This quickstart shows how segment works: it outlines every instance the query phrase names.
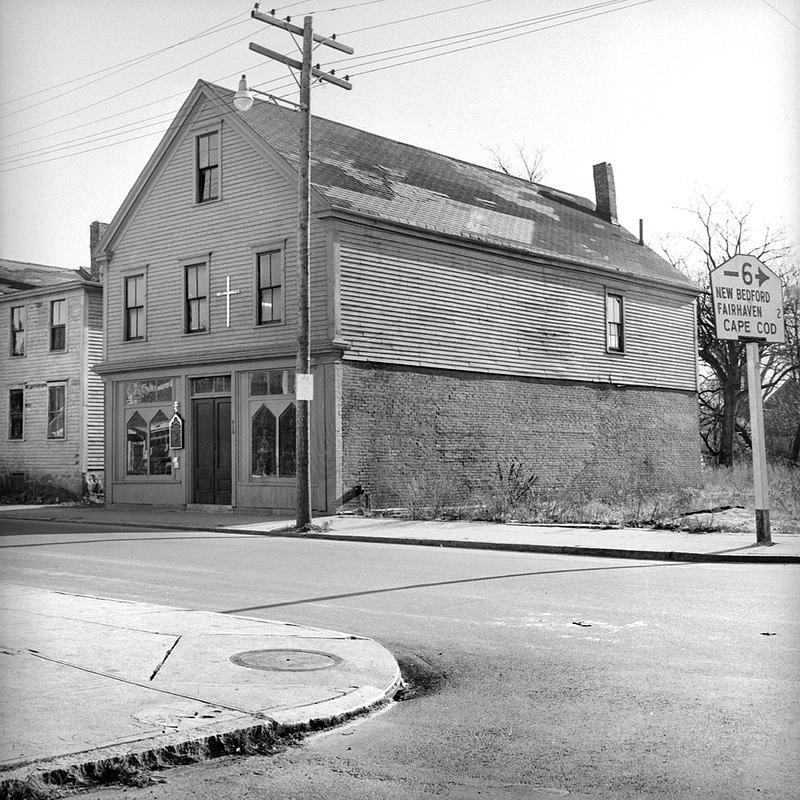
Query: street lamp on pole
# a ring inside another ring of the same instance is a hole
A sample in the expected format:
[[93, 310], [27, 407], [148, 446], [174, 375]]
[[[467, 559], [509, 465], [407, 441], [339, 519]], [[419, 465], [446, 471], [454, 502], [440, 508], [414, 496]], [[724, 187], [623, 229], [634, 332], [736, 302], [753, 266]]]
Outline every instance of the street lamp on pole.
[[[303, 36], [302, 63], [254, 43], [250, 43], [249, 49], [300, 71], [300, 104], [292, 104], [300, 111], [300, 130], [298, 184], [297, 271], [296, 413], [295, 465], [296, 469], [296, 527], [300, 530], [308, 528], [312, 523], [310, 458], [310, 405], [313, 394], [313, 381], [310, 371], [310, 124], [310, 90], [312, 77], [349, 89], [353, 88], [349, 82], [311, 66], [312, 44], [315, 41], [352, 55], [353, 49], [336, 41], [313, 33], [311, 16], [305, 16], [302, 30], [288, 22], [254, 10], [250, 14], [254, 18]], [[234, 97], [234, 107], [241, 112], [249, 111], [254, 101], [254, 90], [248, 88], [244, 74]]]

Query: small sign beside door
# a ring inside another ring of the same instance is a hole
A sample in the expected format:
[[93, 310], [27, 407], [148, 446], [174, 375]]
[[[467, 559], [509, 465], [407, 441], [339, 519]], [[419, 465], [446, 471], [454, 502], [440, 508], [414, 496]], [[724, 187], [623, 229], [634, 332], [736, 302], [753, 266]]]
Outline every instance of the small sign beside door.
[[184, 443], [183, 420], [179, 414], [175, 412], [172, 417], [169, 424], [169, 448], [173, 450], [184, 449]]

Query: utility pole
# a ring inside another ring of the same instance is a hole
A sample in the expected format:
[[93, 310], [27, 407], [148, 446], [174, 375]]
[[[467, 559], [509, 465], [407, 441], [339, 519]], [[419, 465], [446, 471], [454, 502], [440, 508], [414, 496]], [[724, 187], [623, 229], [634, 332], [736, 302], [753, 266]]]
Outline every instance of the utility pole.
[[310, 104], [311, 76], [349, 90], [353, 87], [346, 78], [342, 79], [312, 66], [311, 61], [313, 41], [349, 54], [354, 53], [353, 49], [336, 41], [335, 37], [324, 37], [313, 34], [312, 16], [305, 16], [303, 28], [292, 25], [290, 19], [283, 20], [253, 9], [250, 17], [303, 37], [302, 63], [254, 43], [249, 43], [249, 49], [284, 64], [300, 72], [300, 128], [298, 190], [297, 295], [296, 412], [295, 462], [296, 466], [296, 527], [302, 531], [312, 523], [311, 494], [310, 422], [310, 405], [313, 398], [313, 381], [310, 370], [310, 130], [311, 123]]

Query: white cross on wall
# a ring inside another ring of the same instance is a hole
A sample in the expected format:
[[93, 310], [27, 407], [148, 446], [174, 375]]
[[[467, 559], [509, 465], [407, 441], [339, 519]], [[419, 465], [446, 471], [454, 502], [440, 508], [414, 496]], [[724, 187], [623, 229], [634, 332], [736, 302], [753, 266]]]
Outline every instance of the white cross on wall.
[[241, 293], [239, 289], [233, 290], [231, 288], [231, 279], [229, 275], [226, 278], [226, 290], [223, 292], [218, 292], [214, 295], [217, 297], [226, 296], [226, 327], [230, 327], [230, 299], [232, 295], [235, 295]]

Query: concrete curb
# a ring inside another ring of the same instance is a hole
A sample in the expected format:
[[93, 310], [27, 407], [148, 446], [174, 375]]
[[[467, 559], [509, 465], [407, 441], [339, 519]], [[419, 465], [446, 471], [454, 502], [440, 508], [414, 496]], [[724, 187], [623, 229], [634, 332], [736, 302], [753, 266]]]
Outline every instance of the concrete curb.
[[[513, 542], [502, 542], [436, 539], [329, 532], [300, 532], [284, 528], [273, 530], [248, 529], [234, 526], [204, 526], [200, 524], [194, 526], [131, 522], [101, 522], [85, 518], [67, 521], [91, 525], [120, 525], [125, 527], [146, 528], [156, 527], [166, 530], [183, 531], [192, 529], [210, 533], [231, 534], [320, 540], [347, 541], [366, 543], [428, 546], [433, 547], [586, 556], [604, 558], [704, 563], [737, 563], [800, 564], [800, 555], [762, 555], [743, 553], [739, 555], [722, 552], [709, 553], [660, 550], [649, 550], [573, 545], [550, 545]], [[21, 520], [40, 519], [60, 521], [58, 517], [44, 515], [35, 517], [4, 514], [4, 518]]]
[[[670, 551], [642, 550], [581, 546], [529, 544], [509, 542], [481, 542], [441, 539], [417, 539], [409, 537], [374, 536], [358, 534], [316, 533], [259, 531], [234, 531], [254, 535], [323, 540], [350, 541], [365, 543], [378, 543], [517, 552], [542, 553], [624, 559], [722, 563], [800, 563], [800, 556], [790, 555], [735, 555], [723, 553], [701, 553]], [[235, 532], [228, 529], [213, 529], [213, 532]]]
[[393, 681], [384, 690], [374, 687], [362, 687], [342, 697], [301, 708], [288, 709], [269, 716], [243, 715], [240, 719], [207, 725], [189, 733], [172, 733], [52, 759], [44, 759], [5, 768], [0, 774], [0, 798], [11, 800], [36, 797], [37, 786], [75, 788], [107, 783], [118, 783], [121, 776], [235, 754], [269, 753], [291, 744], [302, 734], [334, 727], [373, 712], [389, 704], [402, 686], [402, 677], [398, 667]]

